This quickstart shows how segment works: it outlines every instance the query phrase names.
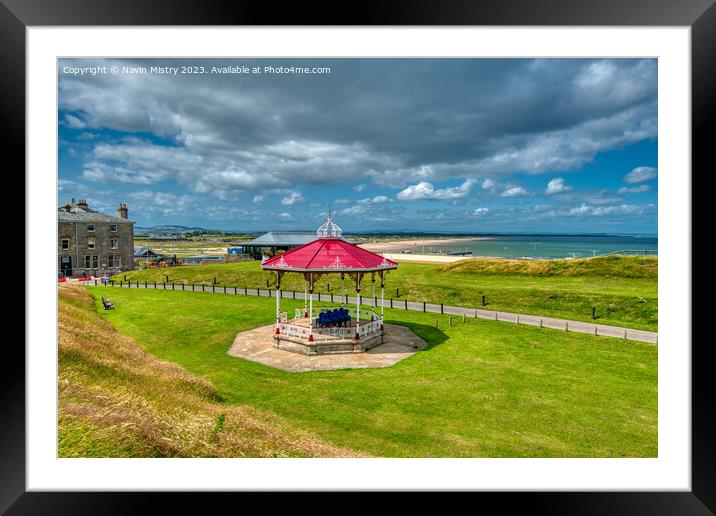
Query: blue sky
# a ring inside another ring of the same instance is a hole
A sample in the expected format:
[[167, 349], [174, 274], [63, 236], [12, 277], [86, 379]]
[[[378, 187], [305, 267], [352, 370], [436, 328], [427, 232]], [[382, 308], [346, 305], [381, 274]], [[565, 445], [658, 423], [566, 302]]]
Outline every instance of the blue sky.
[[[59, 64], [59, 201], [85, 197], [95, 209], [112, 213], [121, 200], [128, 203], [131, 218], [140, 226], [171, 224], [233, 230], [315, 229], [329, 207], [345, 231], [534, 232], [657, 233], [657, 61], [653, 59], [143, 59], [62, 59]], [[193, 74], [180, 73], [182, 66], [198, 67]]]

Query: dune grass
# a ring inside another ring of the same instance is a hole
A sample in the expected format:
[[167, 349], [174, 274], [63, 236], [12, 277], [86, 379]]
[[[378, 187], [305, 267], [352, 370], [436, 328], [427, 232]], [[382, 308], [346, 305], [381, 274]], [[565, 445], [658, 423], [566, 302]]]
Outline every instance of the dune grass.
[[354, 452], [336, 447], [306, 432], [300, 432], [272, 413], [245, 405], [227, 404], [208, 380], [192, 375], [178, 365], [159, 359], [143, 350], [136, 342], [120, 333], [96, 313], [92, 296], [83, 287], [59, 287], [58, 390], [59, 394], [58, 453], [60, 457], [286, 457], [355, 456]]
[[[478, 319], [458, 320], [450, 327], [446, 316], [394, 310], [386, 312], [388, 322], [406, 325], [427, 341], [430, 347], [388, 368], [288, 373], [226, 354], [237, 332], [272, 322], [274, 303], [273, 299], [191, 292], [118, 289], [89, 287], [96, 298], [107, 294], [118, 309], [102, 312], [98, 300], [94, 305], [105, 319], [157, 357], [175, 362], [213, 385], [217, 393], [226, 403], [274, 413], [304, 432], [311, 432], [334, 445], [377, 456], [409, 457], [657, 457], [657, 349], [655, 345]], [[283, 300], [288, 310], [300, 303]]]
[[[488, 309], [591, 322], [592, 307], [596, 307], [597, 323], [656, 331], [658, 327], [658, 259], [650, 257], [626, 256], [612, 256], [574, 260], [545, 260], [525, 261], [494, 259], [471, 259], [448, 265], [401, 263], [398, 269], [388, 274], [386, 296], [396, 298], [396, 288], [400, 299], [474, 308], [482, 308], [482, 296], [485, 295]], [[193, 284], [210, 284], [216, 279], [217, 285], [258, 288], [274, 285], [273, 274], [261, 270], [258, 261], [132, 271], [118, 276], [118, 280], [125, 276], [132, 281], [164, 282], [167, 274], [170, 282]], [[326, 275], [317, 282], [317, 291], [339, 293], [342, 285], [339, 275]], [[287, 290], [303, 291], [303, 283], [299, 275], [285, 275], [282, 287]], [[363, 295], [371, 295], [370, 277], [364, 277]], [[350, 282], [346, 280], [346, 293], [352, 293]]]

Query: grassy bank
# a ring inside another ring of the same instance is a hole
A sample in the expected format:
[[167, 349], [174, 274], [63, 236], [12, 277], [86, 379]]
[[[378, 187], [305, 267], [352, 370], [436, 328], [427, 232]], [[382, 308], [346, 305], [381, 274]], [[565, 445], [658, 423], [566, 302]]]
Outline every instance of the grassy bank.
[[[304, 432], [310, 432], [335, 445], [378, 456], [420, 457], [657, 457], [657, 348], [653, 345], [476, 319], [447, 326], [447, 317], [396, 310], [387, 312], [387, 321], [408, 326], [428, 342], [429, 347], [389, 368], [289, 373], [227, 355], [227, 351], [238, 332], [272, 322], [274, 303], [273, 299], [173, 291], [134, 290], [90, 287], [95, 296], [109, 295], [118, 309], [101, 315], [157, 357], [174, 362], [212, 384], [224, 402], [275, 413]], [[298, 302], [285, 300], [284, 305], [289, 309]]]
[[292, 456], [351, 456], [353, 452], [337, 448], [305, 432], [296, 431], [280, 418], [270, 413], [246, 405], [226, 404], [208, 380], [194, 376], [178, 365], [159, 359], [143, 350], [137, 343], [117, 331], [95, 312], [93, 299], [84, 287], [59, 287], [58, 389], [59, 393], [58, 451], [59, 457], [261, 457]]
[[[482, 296], [486, 296], [487, 308], [491, 309], [585, 321], [591, 321], [592, 307], [596, 307], [597, 322], [607, 324], [649, 330], [658, 330], [658, 294], [657, 258], [611, 256], [573, 260], [525, 261], [490, 259], [472, 259], [445, 265], [402, 263], [397, 270], [388, 274], [386, 295], [398, 298], [474, 308], [481, 308]], [[162, 282], [168, 274], [170, 282], [209, 284], [216, 278], [218, 285], [255, 288], [273, 285], [273, 275], [262, 271], [258, 262], [203, 265], [136, 271], [126, 274], [127, 279], [134, 281]], [[341, 281], [339, 275], [329, 275], [322, 278], [316, 287], [319, 291], [341, 293]], [[283, 289], [303, 291], [303, 282], [299, 275], [289, 274], [284, 277]], [[363, 293], [368, 296], [371, 291], [370, 277], [363, 280]], [[350, 282], [346, 280], [346, 292], [351, 294]]]

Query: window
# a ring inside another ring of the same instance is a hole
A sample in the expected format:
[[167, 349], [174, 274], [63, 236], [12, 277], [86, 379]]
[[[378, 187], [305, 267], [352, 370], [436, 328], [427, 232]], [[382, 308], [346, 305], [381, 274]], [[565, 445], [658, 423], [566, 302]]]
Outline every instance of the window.
[[98, 256], [94, 255], [95, 256], [86, 255], [85, 258], [85, 269], [97, 269], [98, 267], [99, 261]]
[[111, 249], [118, 249], [118, 239], [110, 239]]
[[112, 232], [116, 232], [118, 231], [117, 226], [117, 224], [111, 224], [110, 227], [110, 231]]
[[96, 243], [95, 239], [89, 239], [88, 242], [88, 249], [93, 250], [91, 249], [95, 249], [95, 245]]
[[121, 267], [121, 256], [119, 255], [109, 255], [108, 258], [108, 266], [111, 268], [117, 268]]
[[87, 224], [87, 231], [90, 232], [94, 232], [95, 230], [95, 225], [93, 224]]
[[64, 250], [69, 250], [70, 246], [70, 240], [68, 239], [62, 239], [61, 242], [61, 249]]

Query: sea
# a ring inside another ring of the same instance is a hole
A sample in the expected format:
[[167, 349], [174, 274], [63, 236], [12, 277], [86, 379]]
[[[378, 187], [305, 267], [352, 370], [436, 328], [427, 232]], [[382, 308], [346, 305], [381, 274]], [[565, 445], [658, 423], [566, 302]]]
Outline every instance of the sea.
[[465, 240], [460, 242], [426, 246], [412, 246], [405, 248], [413, 254], [466, 254], [471, 256], [540, 259], [574, 258], [598, 256], [610, 253], [623, 252], [627, 254], [658, 255], [658, 237], [641, 235], [508, 235], [478, 237], [474, 240]]

